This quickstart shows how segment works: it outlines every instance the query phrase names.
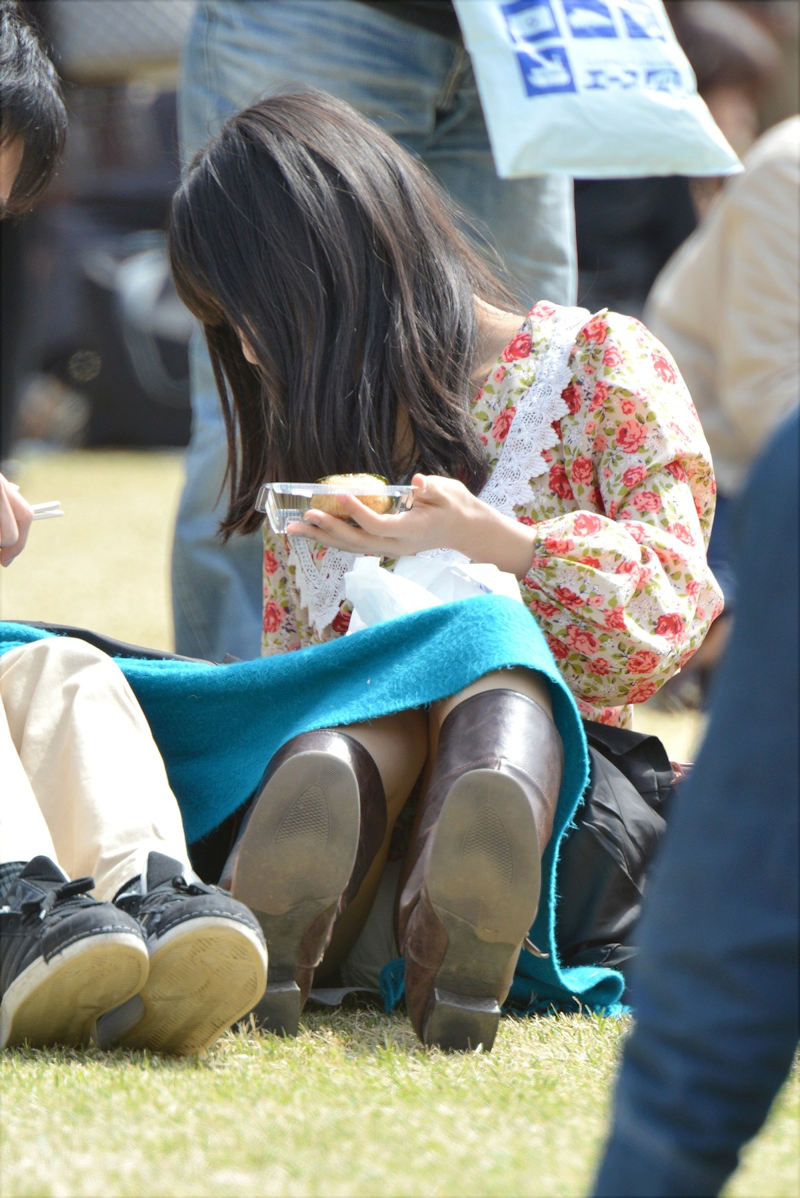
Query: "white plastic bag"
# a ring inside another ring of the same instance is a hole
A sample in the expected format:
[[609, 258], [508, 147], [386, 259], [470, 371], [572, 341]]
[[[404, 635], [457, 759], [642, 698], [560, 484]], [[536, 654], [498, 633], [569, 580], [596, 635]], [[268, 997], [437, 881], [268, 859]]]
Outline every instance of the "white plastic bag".
[[519, 585], [515, 577], [490, 564], [474, 563], [457, 552], [438, 553], [422, 554], [399, 559], [393, 571], [382, 568], [377, 557], [359, 557], [344, 578], [345, 596], [353, 608], [348, 634], [377, 623], [443, 603], [488, 593], [502, 594], [522, 602]]
[[743, 168], [697, 92], [695, 75], [675, 36], [661, 0], [454, 0], [454, 5], [473, 66], [498, 174], [503, 178], [561, 172], [580, 178], [639, 177], [653, 175], [728, 175]]

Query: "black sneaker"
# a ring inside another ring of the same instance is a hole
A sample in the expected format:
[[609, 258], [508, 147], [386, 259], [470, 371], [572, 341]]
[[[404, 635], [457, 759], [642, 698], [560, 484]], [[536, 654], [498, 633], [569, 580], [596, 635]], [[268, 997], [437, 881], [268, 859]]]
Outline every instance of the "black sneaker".
[[146, 875], [123, 888], [115, 898], [115, 904], [136, 919], [143, 930], [150, 956], [150, 970], [147, 984], [133, 999], [98, 1020], [96, 1035], [100, 1047], [147, 1048], [161, 1053], [190, 1054], [205, 1050], [228, 1028], [254, 1008], [264, 994], [267, 978], [267, 953], [261, 928], [249, 909], [216, 887], [184, 880], [180, 863], [158, 852], [149, 853]]
[[50, 859], [41, 855], [31, 860], [9, 886], [0, 913], [0, 1048], [28, 1042], [32, 1047], [53, 1044], [76, 1045], [88, 1042], [95, 1018], [133, 996], [143, 986], [149, 970], [148, 950], [137, 922], [111, 903], [99, 903], [86, 892], [95, 887], [92, 877], [70, 881]]

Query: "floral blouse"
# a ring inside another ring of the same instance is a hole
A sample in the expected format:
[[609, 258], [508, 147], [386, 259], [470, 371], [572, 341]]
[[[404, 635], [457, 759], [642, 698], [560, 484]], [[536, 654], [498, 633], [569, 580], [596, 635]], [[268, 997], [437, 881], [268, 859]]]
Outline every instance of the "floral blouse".
[[[521, 596], [544, 632], [555, 659], [584, 716], [612, 724], [629, 724], [632, 704], [646, 701], [697, 649], [722, 606], [721, 592], [705, 560], [716, 490], [709, 450], [692, 402], [673, 360], [661, 344], [636, 319], [605, 311], [589, 318], [578, 331], [569, 358], [570, 381], [561, 394], [567, 413], [555, 424], [556, 444], [542, 452], [546, 467], [531, 479], [527, 502], [514, 508], [518, 520], [537, 529], [529, 572], [520, 582]], [[529, 389], [554, 327], [555, 305], [541, 301], [532, 309], [518, 334], [504, 350], [471, 406], [492, 475], [521, 398]], [[334, 619], [320, 634], [311, 624], [297, 589], [286, 540], [265, 529], [263, 653], [276, 654], [345, 634], [351, 616], [345, 600]]]

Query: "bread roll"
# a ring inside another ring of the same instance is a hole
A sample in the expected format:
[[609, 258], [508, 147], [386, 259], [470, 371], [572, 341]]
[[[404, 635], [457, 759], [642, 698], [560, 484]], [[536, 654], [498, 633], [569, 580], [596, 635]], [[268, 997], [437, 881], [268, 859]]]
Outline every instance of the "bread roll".
[[[316, 481], [322, 484], [335, 487], [340, 485], [344, 493], [354, 495], [366, 506], [378, 514], [384, 514], [391, 509], [393, 502], [392, 495], [386, 494], [387, 480], [378, 475], [353, 473], [327, 476]], [[338, 495], [332, 493], [315, 495], [312, 503], [316, 509], [340, 518], [349, 518], [343, 508]]]

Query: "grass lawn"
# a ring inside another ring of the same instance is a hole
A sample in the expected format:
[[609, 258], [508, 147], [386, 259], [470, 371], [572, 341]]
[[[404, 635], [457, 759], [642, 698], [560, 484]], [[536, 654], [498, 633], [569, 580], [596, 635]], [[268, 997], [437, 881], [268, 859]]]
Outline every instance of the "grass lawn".
[[[229, 1033], [203, 1060], [163, 1060], [141, 1053], [11, 1051], [0, 1055], [0, 1196], [123, 1196], [359, 1195], [550, 1196], [585, 1194], [605, 1134], [614, 1068], [627, 1021], [570, 1016], [503, 1022], [492, 1053], [456, 1057], [422, 1049], [404, 1017], [373, 1010], [349, 1010], [333, 1013], [308, 1012], [297, 1040]], [[66, 518], [36, 523], [25, 553], [0, 576], [0, 617], [80, 624], [137, 643], [171, 649], [168, 574], [169, 541], [181, 480], [179, 456], [171, 453], [73, 453], [25, 456], [17, 479], [30, 502], [61, 499]], [[725, 1193], [733, 1198], [797, 1198], [800, 1085], [796, 1068], [762, 1132], [747, 1149], [742, 1165]], [[691, 759], [702, 728], [696, 717], [643, 710], [637, 726], [658, 731], [674, 758]]]

